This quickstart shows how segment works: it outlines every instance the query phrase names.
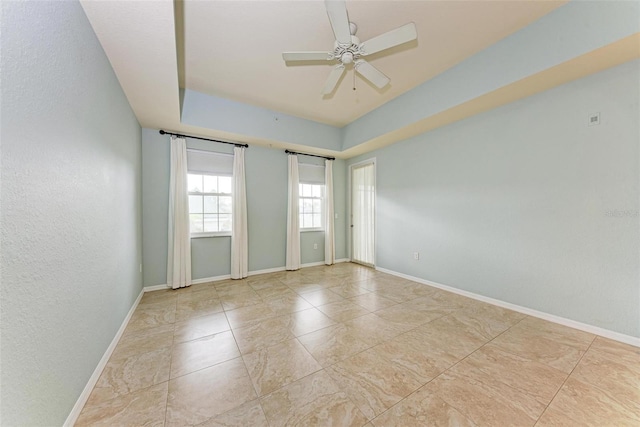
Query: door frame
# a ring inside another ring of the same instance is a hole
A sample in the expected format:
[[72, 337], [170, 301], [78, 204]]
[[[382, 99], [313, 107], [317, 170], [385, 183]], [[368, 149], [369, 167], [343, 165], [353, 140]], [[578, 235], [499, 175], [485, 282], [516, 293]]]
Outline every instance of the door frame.
[[[347, 178], [348, 210], [347, 226], [349, 231], [347, 241], [349, 257], [350, 261], [356, 263], [374, 268], [376, 267], [377, 252], [376, 248], [377, 244], [377, 229], [378, 225], [377, 216], [377, 157], [372, 157], [349, 165]], [[356, 262], [353, 258], [353, 226], [352, 205], [353, 201], [352, 186], [352, 179], [353, 169], [359, 167], [364, 166], [372, 163], [373, 169], [374, 181], [374, 262], [372, 265]]]

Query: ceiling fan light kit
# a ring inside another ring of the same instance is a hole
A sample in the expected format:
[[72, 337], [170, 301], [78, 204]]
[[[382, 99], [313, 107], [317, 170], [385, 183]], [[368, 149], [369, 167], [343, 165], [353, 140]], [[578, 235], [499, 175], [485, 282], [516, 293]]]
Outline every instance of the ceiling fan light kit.
[[356, 72], [380, 89], [384, 88], [390, 81], [388, 77], [364, 59], [363, 57], [412, 41], [417, 39], [417, 31], [413, 22], [375, 37], [365, 42], [360, 42], [356, 34], [358, 26], [354, 23], [349, 21], [345, 2], [341, 0], [325, 0], [325, 5], [331, 26], [335, 37], [334, 50], [330, 52], [285, 52], [281, 55], [285, 61], [339, 61], [330, 73], [322, 90], [322, 95], [327, 95], [333, 92], [346, 69], [346, 66], [352, 64]]

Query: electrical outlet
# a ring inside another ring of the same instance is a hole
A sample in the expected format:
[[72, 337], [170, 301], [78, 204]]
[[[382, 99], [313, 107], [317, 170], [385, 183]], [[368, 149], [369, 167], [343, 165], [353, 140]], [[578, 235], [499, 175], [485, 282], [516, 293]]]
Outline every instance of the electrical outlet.
[[139, 272], [142, 273], [142, 264], [139, 264]]
[[315, 251], [316, 250], [318, 249], [318, 244], [316, 243], [315, 242], [313, 247]]
[[413, 255], [413, 259], [415, 260], [419, 260], [419, 252], [414, 252]]

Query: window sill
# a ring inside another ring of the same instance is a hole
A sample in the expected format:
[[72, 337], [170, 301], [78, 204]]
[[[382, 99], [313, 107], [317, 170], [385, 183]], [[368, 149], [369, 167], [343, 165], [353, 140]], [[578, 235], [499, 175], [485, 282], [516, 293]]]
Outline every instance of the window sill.
[[204, 238], [215, 237], [231, 237], [231, 232], [212, 232], [208, 233], [194, 233], [190, 235], [191, 240], [192, 239]]
[[323, 232], [325, 231], [324, 228], [301, 228], [300, 231], [301, 233], [306, 232]]

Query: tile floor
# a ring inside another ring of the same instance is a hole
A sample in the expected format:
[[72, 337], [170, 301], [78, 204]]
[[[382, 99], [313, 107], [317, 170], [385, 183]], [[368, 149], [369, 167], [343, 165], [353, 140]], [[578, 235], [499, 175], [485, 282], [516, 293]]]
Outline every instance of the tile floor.
[[250, 277], [245, 280], [219, 282], [145, 294], [75, 425], [216, 426], [389, 426], [466, 425], [505, 426], [640, 426], [640, 349], [351, 264], [347, 263]]

